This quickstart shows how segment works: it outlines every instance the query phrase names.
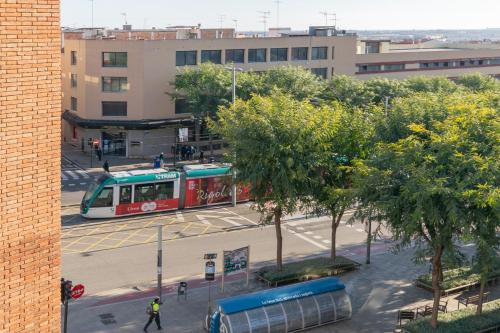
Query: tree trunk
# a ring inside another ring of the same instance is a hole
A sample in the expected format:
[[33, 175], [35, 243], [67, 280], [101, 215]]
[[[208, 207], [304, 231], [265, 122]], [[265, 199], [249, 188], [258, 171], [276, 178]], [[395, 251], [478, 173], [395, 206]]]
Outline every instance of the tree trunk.
[[371, 219], [368, 219], [368, 228], [367, 241], [366, 260], [366, 264], [370, 264], [371, 249], [372, 233], [372, 223]]
[[433, 298], [434, 296], [431, 321], [431, 325], [434, 329], [437, 327], [438, 315], [438, 311], [440, 300], [441, 293], [439, 286], [439, 281], [441, 269], [441, 259], [443, 251], [443, 246], [438, 246], [432, 259], [432, 276]]
[[274, 219], [276, 232], [277, 248], [277, 269], [278, 271], [282, 271], [282, 238], [281, 225], [282, 209], [279, 207], [274, 210]]
[[334, 263], [336, 260], [336, 235], [338, 227], [340, 223], [340, 221], [343, 215], [343, 211], [342, 211], [336, 216], [332, 214], [332, 225], [331, 244], [331, 259]]
[[486, 283], [486, 277], [481, 276], [481, 281], [480, 286], [479, 297], [480, 295], [479, 301], [477, 307], [476, 313], [477, 315], [481, 315], [482, 313], [482, 309], [484, 292]]

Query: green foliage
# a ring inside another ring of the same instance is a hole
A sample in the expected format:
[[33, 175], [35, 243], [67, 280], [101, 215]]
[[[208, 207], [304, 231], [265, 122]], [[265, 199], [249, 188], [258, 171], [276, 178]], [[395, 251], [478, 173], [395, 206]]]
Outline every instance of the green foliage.
[[473, 333], [492, 327], [500, 325], [500, 300], [496, 300], [485, 304], [482, 316], [475, 315], [475, 307], [470, 307], [466, 309], [439, 314], [439, 319], [440, 325], [435, 329], [431, 327], [429, 318], [424, 318], [409, 322], [404, 327], [408, 332], [415, 333], [453, 333], [457, 332], [464, 333]]
[[266, 266], [259, 269], [257, 274], [268, 281], [278, 283], [281, 281], [299, 281], [308, 278], [317, 278], [332, 275], [339, 271], [346, 271], [355, 269], [358, 264], [344, 257], [339, 256], [335, 262], [328, 258], [322, 257], [284, 264], [281, 271], [276, 270], [276, 266]]
[[[453, 269], [443, 271], [443, 281], [440, 282], [440, 290], [446, 290], [475, 283], [479, 283], [481, 275], [480, 274], [480, 266], [471, 267], [469, 266], [464, 266], [464, 267]], [[486, 278], [491, 278], [500, 276], [500, 259], [496, 258], [492, 261], [492, 266]], [[423, 274], [416, 279], [430, 286], [432, 281], [432, 277], [431, 274]]]
[[422, 93], [426, 92], [429, 93], [446, 94], [450, 94], [458, 91], [460, 88], [459, 86], [449, 79], [445, 77], [434, 77], [416, 76], [407, 79], [403, 81], [408, 91], [416, 93]]
[[478, 73], [473, 74], [468, 74], [460, 77], [457, 81], [458, 84], [463, 86], [468, 89], [475, 92], [500, 91], [500, 82], [494, 78], [490, 76], [485, 75]]

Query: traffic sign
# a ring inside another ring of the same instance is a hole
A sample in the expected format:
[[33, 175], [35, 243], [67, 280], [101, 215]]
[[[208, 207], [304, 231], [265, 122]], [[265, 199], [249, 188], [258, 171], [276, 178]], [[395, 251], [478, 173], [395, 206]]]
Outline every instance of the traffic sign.
[[81, 297], [84, 293], [84, 287], [82, 284], [78, 284], [73, 287], [71, 291], [71, 296], [73, 299], [77, 299]]

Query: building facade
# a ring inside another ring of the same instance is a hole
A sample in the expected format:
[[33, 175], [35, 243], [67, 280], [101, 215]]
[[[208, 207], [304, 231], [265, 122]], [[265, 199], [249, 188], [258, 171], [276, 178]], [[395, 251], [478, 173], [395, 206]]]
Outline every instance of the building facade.
[[[232, 29], [202, 29], [195, 27], [180, 27], [163, 30], [155, 29], [138, 31], [129, 29], [95, 32], [92, 38], [70, 32], [64, 41], [62, 86], [63, 90], [63, 139], [84, 150], [91, 149], [87, 142], [97, 139], [104, 154], [113, 154], [133, 157], [157, 155], [161, 152], [169, 155], [174, 142], [187, 133], [187, 141], [193, 140], [194, 127], [191, 115], [184, 113], [181, 103], [174, 101], [167, 93], [173, 91], [172, 83], [181, 69], [207, 62], [227, 65], [233, 63], [243, 70], [264, 71], [276, 66], [290, 65], [303, 66], [321, 77], [329, 78], [333, 75], [348, 75], [363, 79], [379, 76], [390, 78], [403, 78], [414, 75], [440, 75], [456, 77], [466, 73], [477, 72], [493, 75], [500, 75], [500, 50], [484, 48], [478, 49], [455, 48], [411, 49], [397, 49], [388, 41], [358, 40], [357, 36], [338, 31], [331, 27], [311, 27], [307, 33], [296, 33], [286, 30], [277, 37], [249, 37], [239, 38]], [[207, 144], [201, 143], [201, 149], [207, 149]]]
[[0, 1], [0, 199], [0, 332], [11, 333], [51, 333], [60, 331], [60, 161], [60, 100], [60, 47], [59, 0], [24, 0], [20, 1]]

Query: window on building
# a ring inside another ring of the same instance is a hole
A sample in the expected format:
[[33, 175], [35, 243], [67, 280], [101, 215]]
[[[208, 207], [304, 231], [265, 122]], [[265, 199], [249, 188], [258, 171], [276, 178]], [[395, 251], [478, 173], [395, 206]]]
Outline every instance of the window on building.
[[306, 47], [295, 47], [293, 48], [292, 49], [292, 60], [296, 61], [299, 60], [307, 60], [308, 56], [308, 48]]
[[332, 59], [336, 58], [335, 57], [335, 47], [332, 47]]
[[77, 52], [75, 51], [71, 51], [71, 65], [77, 65]]
[[102, 116], [127, 116], [127, 102], [106, 101], [102, 101]]
[[326, 47], [313, 47], [312, 50], [311, 59], [314, 60], [323, 60], [327, 59], [327, 52], [328, 48]]
[[170, 181], [170, 182], [159, 183], [155, 184], [155, 192], [156, 200], [162, 200], [171, 199], [173, 198], [174, 186], [174, 182]]
[[132, 189], [131, 185], [128, 185], [124, 186], [120, 186], [120, 191], [119, 204], [128, 204], [132, 202], [131, 193], [132, 193]]
[[135, 185], [134, 198], [134, 202], [153, 201], [155, 200], [155, 190], [154, 188], [155, 184], [142, 184], [140, 185]]
[[226, 64], [229, 63], [244, 63], [244, 49], [229, 49], [225, 51], [225, 60]]
[[266, 62], [267, 49], [263, 48], [259, 48], [261, 49], [249, 49], [248, 52], [248, 62], [251, 63], [262, 62]]
[[197, 51], [177, 51], [176, 54], [176, 66], [196, 65], [197, 63]]
[[127, 67], [127, 52], [103, 52], [102, 55], [102, 66], [105, 67]]
[[460, 66], [465, 66], [465, 61], [461, 61], [459, 62]]
[[404, 70], [405, 68], [405, 64], [385, 64], [383, 68], [384, 71], [391, 71]]
[[128, 91], [128, 81], [127, 77], [102, 77], [102, 91], [105, 92], [121, 92]]
[[175, 113], [178, 114], [189, 113], [191, 112], [189, 106], [189, 104], [186, 99], [179, 98], [175, 100]]
[[75, 97], [71, 97], [71, 110], [73, 111], [77, 111], [77, 98]]
[[328, 78], [327, 77], [327, 68], [312, 68], [311, 71], [314, 74], [324, 79]]
[[77, 74], [73, 74], [72, 72], [71, 77], [71, 87], [73, 88], [77, 87]]
[[365, 53], [367, 54], [376, 53], [380, 53], [380, 43], [378, 42], [366, 42], [365, 45]]
[[271, 59], [270, 60], [274, 62], [279, 61], [287, 61], [288, 59], [288, 49], [286, 48], [271, 48], [270, 55]]
[[484, 60], [478, 60], [478, 65], [483, 65], [484, 64]]
[[381, 71], [381, 66], [379, 65], [359, 65], [358, 67], [358, 71], [361, 72], [368, 72], [377, 71]]
[[203, 63], [210, 62], [214, 64], [221, 64], [221, 50], [202, 50], [201, 53], [201, 62]]
[[76, 126], [72, 126], [72, 139], [77, 139], [77, 131]]

